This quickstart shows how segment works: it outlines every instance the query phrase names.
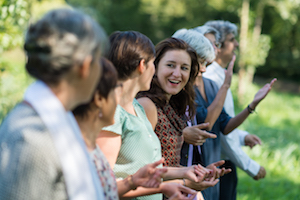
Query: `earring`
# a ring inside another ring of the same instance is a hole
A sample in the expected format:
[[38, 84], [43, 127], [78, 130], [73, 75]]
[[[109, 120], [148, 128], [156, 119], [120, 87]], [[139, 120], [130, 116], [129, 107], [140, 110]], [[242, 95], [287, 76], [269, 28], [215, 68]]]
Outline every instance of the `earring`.
[[102, 118], [103, 117], [102, 110], [100, 108], [99, 115], [98, 114], [99, 118]]

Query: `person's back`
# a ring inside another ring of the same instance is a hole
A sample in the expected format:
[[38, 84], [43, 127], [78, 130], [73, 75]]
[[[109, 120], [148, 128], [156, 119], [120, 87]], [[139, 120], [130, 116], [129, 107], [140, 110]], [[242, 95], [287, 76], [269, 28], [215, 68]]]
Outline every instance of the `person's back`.
[[42, 197], [44, 199], [67, 199], [67, 194], [66, 187], [59, 158], [54, 145], [53, 141], [49, 132], [39, 116], [28, 104], [20, 103], [13, 109], [0, 126], [0, 157], [3, 159], [0, 159], [0, 199], [38, 199]]

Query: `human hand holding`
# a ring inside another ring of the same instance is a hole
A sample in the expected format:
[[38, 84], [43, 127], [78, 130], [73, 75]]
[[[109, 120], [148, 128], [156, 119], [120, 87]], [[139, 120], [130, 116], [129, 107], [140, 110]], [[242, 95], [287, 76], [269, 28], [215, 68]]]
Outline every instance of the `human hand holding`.
[[232, 78], [233, 72], [234, 63], [236, 59], [236, 55], [233, 55], [232, 59], [229, 64], [227, 68], [227, 70], [225, 70], [225, 77], [223, 85], [229, 86], [228, 87], [228, 88], [230, 87]]
[[258, 136], [250, 134], [249, 134], [247, 135], [246, 135], [244, 140], [245, 144], [245, 146], [249, 146], [251, 149], [256, 145], [258, 144], [261, 145], [261, 140]]
[[[165, 196], [170, 197], [172, 197], [169, 199], [176, 200], [178, 199], [183, 200], [191, 200], [196, 196], [197, 192], [197, 191], [194, 190], [184, 186], [178, 183], [170, 182], [165, 182], [160, 185], [161, 191]], [[189, 195], [191, 196], [188, 196]]]
[[164, 162], [164, 158], [161, 158], [160, 160], [153, 163], [148, 164], [141, 168], [134, 174], [132, 176], [133, 185], [137, 187], [140, 186], [148, 188], [156, 188], [160, 186], [161, 180], [163, 176], [167, 171], [167, 168], [156, 168], [156, 167]]
[[264, 167], [262, 166], [261, 166], [259, 171], [257, 175], [253, 177], [254, 180], [258, 180], [264, 178], [266, 175], [266, 171]]
[[194, 146], [201, 145], [205, 142], [207, 138], [214, 138], [218, 137], [214, 134], [213, 134], [201, 129], [205, 129], [208, 128], [209, 124], [210, 123], [201, 123], [203, 124], [196, 125], [189, 127], [184, 128], [183, 131], [184, 140], [186, 143], [194, 145]]
[[210, 170], [209, 170], [204, 167], [200, 165], [193, 165], [189, 167], [183, 167], [179, 169], [181, 174], [183, 174], [180, 177], [196, 182], [201, 182], [204, 178], [208, 177], [207, 176], [210, 172]]
[[270, 91], [273, 85], [277, 80], [275, 77], [271, 82], [266, 84], [256, 93], [254, 98], [251, 104], [250, 103], [250, 107], [253, 111], [254, 110], [256, 106], [260, 103], [260, 101], [264, 99]]
[[207, 166], [206, 168], [211, 169], [212, 171], [212, 173], [208, 176], [216, 178], [217, 179], [226, 174], [231, 172], [233, 170], [229, 169], [222, 168], [220, 169], [221, 168], [217, 168], [225, 163], [225, 161], [223, 160], [219, 160], [221, 161], [218, 161]]

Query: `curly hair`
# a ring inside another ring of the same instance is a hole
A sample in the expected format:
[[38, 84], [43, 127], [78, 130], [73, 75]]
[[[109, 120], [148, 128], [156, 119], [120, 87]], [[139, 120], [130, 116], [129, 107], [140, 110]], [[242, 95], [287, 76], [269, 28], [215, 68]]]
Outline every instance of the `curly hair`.
[[[164, 40], [157, 44], [155, 48], [156, 52], [156, 58], [154, 62], [156, 70], [158, 68], [158, 64], [163, 57], [168, 51], [175, 50], [184, 50], [188, 53], [191, 58], [191, 67], [190, 76], [188, 81], [184, 88], [177, 94], [172, 96], [169, 102], [170, 104], [179, 115], [183, 116], [185, 113], [188, 106], [189, 116], [190, 118], [195, 115], [195, 105], [194, 107], [195, 94], [193, 86], [195, 80], [197, 76], [199, 71], [199, 67], [197, 54], [195, 50], [188, 45], [187, 43], [180, 39], [170, 37]], [[166, 105], [168, 100], [166, 93], [161, 87], [156, 74], [155, 74], [152, 80], [150, 90], [145, 92], [140, 92], [137, 97], [137, 98], [145, 96], [149, 97], [157, 106], [162, 107]]]

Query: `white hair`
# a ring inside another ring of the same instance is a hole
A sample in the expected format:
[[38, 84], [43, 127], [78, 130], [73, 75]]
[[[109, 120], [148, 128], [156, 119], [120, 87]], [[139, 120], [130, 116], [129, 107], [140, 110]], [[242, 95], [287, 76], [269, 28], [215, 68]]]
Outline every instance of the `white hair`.
[[210, 41], [202, 34], [194, 30], [180, 29], [173, 34], [172, 37], [181, 39], [191, 46], [197, 53], [199, 57], [204, 59], [209, 62], [212, 62], [215, 58], [215, 54], [214, 49]]
[[207, 34], [211, 33], [212, 34], [215, 36], [217, 42], [218, 40], [218, 43], [220, 39], [220, 35], [219, 31], [214, 28], [210, 26], [204, 25], [196, 27], [192, 30], [194, 30], [204, 35]]
[[234, 24], [228, 21], [218, 20], [212, 20], [214, 21], [209, 21], [204, 24], [207, 26], [209, 26], [214, 28], [218, 31], [220, 35], [220, 39], [219, 42], [224, 43], [225, 39], [226, 41], [226, 36], [231, 33], [237, 36], [237, 26]]

